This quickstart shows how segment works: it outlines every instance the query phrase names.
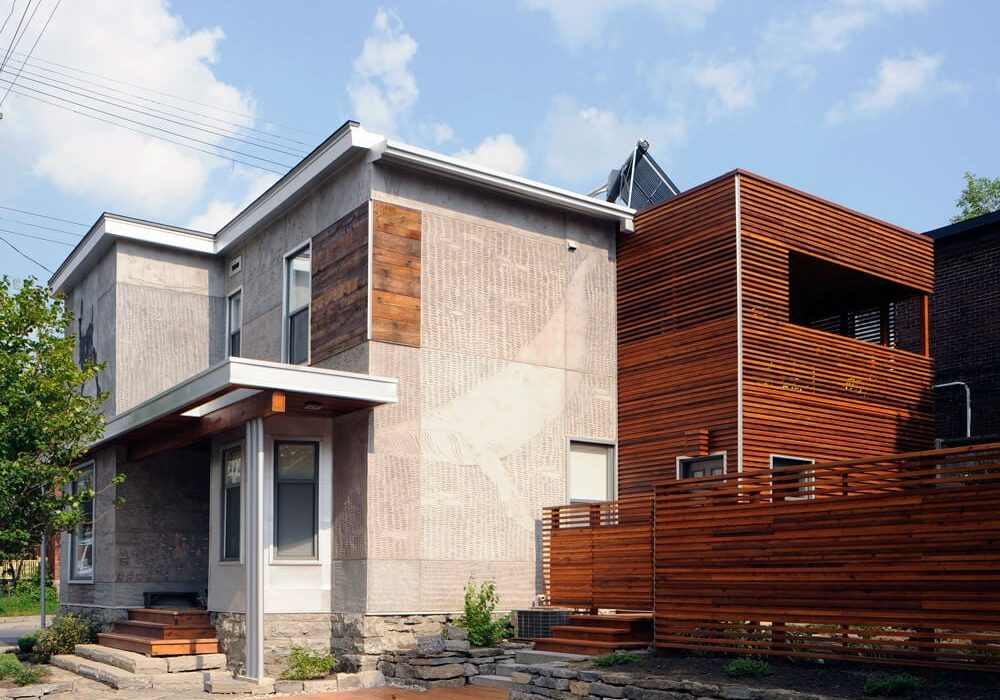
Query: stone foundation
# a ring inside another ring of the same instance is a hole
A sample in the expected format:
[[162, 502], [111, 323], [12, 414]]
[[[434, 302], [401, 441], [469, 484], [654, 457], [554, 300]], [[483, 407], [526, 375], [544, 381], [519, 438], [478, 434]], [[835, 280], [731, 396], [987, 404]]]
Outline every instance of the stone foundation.
[[446, 615], [418, 615], [396, 616], [367, 615], [363, 613], [332, 613], [331, 618], [331, 646], [334, 656], [340, 661], [344, 670], [355, 671], [375, 671], [382, 655], [388, 652], [396, 652], [416, 649], [420, 637], [440, 635], [452, 616]]
[[246, 637], [244, 613], [219, 612], [211, 612], [211, 620], [216, 630], [216, 634], [220, 641], [220, 648], [227, 658], [227, 668], [237, 673], [242, 673], [245, 669], [245, 649]]
[[88, 620], [92, 628], [99, 632], [106, 632], [110, 631], [114, 622], [127, 620], [128, 616], [127, 609], [89, 606], [83, 605], [60, 605], [60, 614], [73, 614]]

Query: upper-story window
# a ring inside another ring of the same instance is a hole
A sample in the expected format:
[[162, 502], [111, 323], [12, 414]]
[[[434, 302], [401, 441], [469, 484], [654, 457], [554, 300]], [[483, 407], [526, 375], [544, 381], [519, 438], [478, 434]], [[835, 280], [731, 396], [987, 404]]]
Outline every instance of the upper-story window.
[[242, 295], [241, 291], [237, 291], [228, 297], [227, 322], [227, 340], [228, 346], [227, 350], [230, 357], [239, 357], [241, 353], [242, 300]]
[[[80, 523], [74, 527], [70, 534], [70, 572], [69, 581], [74, 582], [92, 582], [94, 575], [94, 552], [93, 548], [94, 540], [94, 505], [92, 495], [84, 501], [80, 508], [82, 515]], [[85, 495], [94, 488], [94, 464], [90, 463], [78, 469], [76, 480], [69, 484], [69, 491], [76, 496]]]
[[677, 458], [677, 479], [698, 478], [708, 476], [718, 476], [726, 474], [726, 454], [722, 452], [706, 456], [690, 457], [684, 456]]
[[309, 361], [309, 312], [311, 281], [311, 253], [309, 244], [286, 257], [285, 329], [286, 359], [289, 363], [303, 364]]

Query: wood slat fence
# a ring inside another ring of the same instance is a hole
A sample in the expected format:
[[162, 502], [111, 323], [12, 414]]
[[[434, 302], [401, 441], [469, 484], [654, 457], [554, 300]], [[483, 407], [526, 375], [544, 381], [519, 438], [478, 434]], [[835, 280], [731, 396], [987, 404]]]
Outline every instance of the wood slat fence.
[[[655, 645], [661, 648], [1000, 670], [1000, 447], [1000, 443], [867, 460], [800, 466], [792, 470], [674, 481], [655, 488], [652, 533], [645, 550], [654, 560]], [[640, 572], [642, 523], [610, 523], [616, 502], [545, 509], [546, 559], [553, 604], [639, 609]], [[598, 525], [588, 525], [584, 512], [598, 513]], [[613, 531], [623, 527], [636, 533], [633, 538]]]

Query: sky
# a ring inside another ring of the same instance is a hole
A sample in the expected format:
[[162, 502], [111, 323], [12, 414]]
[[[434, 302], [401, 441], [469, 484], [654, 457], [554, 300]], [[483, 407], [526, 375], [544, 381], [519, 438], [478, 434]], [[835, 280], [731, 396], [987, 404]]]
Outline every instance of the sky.
[[103, 210], [214, 232], [348, 118], [373, 132], [583, 193], [602, 185], [641, 137], [651, 142], [651, 153], [682, 190], [740, 166], [918, 232], [947, 224], [963, 185], [963, 172], [1000, 177], [1000, 72], [994, 55], [1000, 5], [992, 0], [461, 0], [404, 0], [396, 3], [228, 0], [0, 0], [0, 273], [46, 280]]

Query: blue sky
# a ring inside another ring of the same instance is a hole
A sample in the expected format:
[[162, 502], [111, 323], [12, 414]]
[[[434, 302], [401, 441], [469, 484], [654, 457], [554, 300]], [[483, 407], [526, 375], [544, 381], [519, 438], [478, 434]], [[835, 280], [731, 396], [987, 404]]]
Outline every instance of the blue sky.
[[[357, 118], [370, 130], [582, 192], [600, 185], [640, 136], [650, 140], [654, 156], [682, 189], [741, 166], [919, 232], [948, 223], [966, 171], [1000, 177], [1000, 72], [993, 57], [1000, 4], [986, 1], [902, 0], [623, 0], [407, 1], [390, 3], [109, 0], [62, 0], [27, 64], [21, 63], [57, 0], [0, 0], [0, 18], [13, 17], [0, 36], [0, 57], [12, 39], [17, 19], [37, 5], [36, 16], [0, 76], [0, 96], [23, 64], [0, 120], [0, 205], [87, 224], [105, 210], [213, 231], [278, 175], [153, 138], [152, 133], [279, 171], [348, 118]], [[73, 242], [86, 228], [0, 209], [0, 236], [53, 270], [71, 248], [22, 234]], [[48, 273], [0, 243], [0, 272], [47, 279]], [[69, 108], [119, 122], [123, 116], [142, 122], [146, 136], [74, 113]]]

